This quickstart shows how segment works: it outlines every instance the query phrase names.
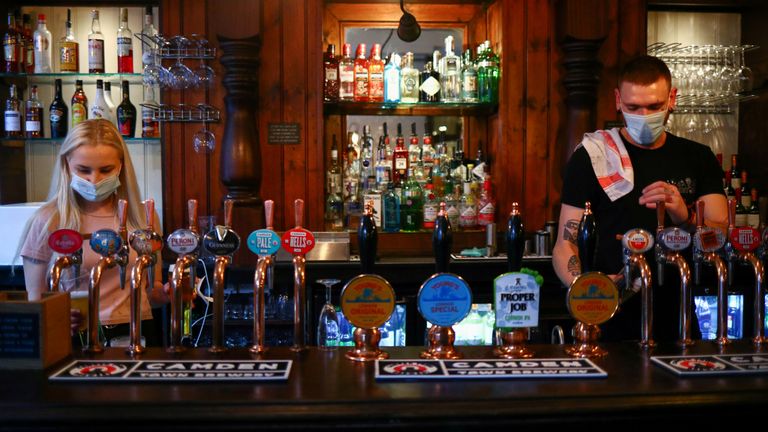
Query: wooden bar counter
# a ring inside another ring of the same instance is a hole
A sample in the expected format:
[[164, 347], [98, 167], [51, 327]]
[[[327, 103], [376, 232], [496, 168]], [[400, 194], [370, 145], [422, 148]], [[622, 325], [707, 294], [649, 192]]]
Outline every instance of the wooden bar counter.
[[[604, 344], [610, 355], [594, 362], [609, 374], [606, 378], [441, 380], [429, 381], [376, 381], [373, 364], [358, 364], [344, 358], [345, 349], [329, 353], [312, 348], [298, 355], [285, 348], [271, 348], [262, 359], [290, 359], [294, 361], [288, 382], [50, 382], [47, 377], [61, 366], [45, 371], [0, 371], [0, 430], [180, 430], [273, 430], [344, 428], [354, 430], [369, 428], [475, 430], [477, 426], [552, 425], [628, 425], [632, 427], [670, 424], [701, 425], [710, 428], [717, 424], [744, 424], [747, 419], [761, 415], [761, 409], [768, 408], [768, 375], [755, 375], [682, 378], [652, 363], [649, 356], [632, 343]], [[203, 349], [192, 349], [174, 358], [157, 347], [140, 358], [144, 360], [254, 360], [247, 350], [235, 350], [216, 357]], [[536, 358], [565, 358], [562, 345], [535, 345]], [[490, 347], [459, 347], [468, 359], [492, 358]], [[421, 347], [386, 349], [393, 358], [417, 358]], [[710, 342], [700, 342], [685, 354], [717, 354], [717, 348]], [[128, 360], [122, 349], [113, 348], [91, 359]], [[754, 352], [752, 345], [738, 340], [723, 353], [729, 354]], [[678, 355], [682, 353], [674, 346], [657, 346], [654, 355]]]

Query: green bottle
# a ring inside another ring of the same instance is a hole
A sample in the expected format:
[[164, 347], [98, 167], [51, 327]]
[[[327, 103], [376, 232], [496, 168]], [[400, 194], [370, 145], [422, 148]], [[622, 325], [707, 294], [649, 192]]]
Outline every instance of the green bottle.
[[424, 201], [423, 192], [421, 187], [413, 175], [413, 168], [408, 168], [408, 178], [403, 189], [403, 197], [401, 203], [401, 232], [417, 232], [422, 228], [423, 214], [423, 205]]

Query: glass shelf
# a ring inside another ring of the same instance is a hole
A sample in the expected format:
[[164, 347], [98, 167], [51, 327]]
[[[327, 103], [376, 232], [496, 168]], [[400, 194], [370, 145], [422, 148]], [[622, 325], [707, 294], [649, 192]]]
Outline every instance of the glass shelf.
[[[62, 142], [65, 138], [34, 138], [20, 137], [14, 138], [0, 137], [0, 142], [4, 143], [9, 142], [51, 142]], [[125, 138], [124, 136], [123, 140], [127, 143], [155, 142], [159, 142], [161, 138], [144, 138], [140, 137], [132, 138]]]
[[95, 84], [99, 79], [111, 82], [119, 82], [123, 80], [127, 80], [131, 83], [141, 83], [143, 80], [143, 74], [139, 73], [103, 73], [99, 74], [79, 73], [66, 73], [49, 73], [37, 74], [15, 73], [0, 73], [0, 78], [4, 78], [21, 80], [25, 80], [31, 83], [39, 83], [41, 82], [52, 85], [55, 79], [61, 79], [63, 84], [74, 84], [76, 80], [82, 80], [84, 84]]
[[372, 115], [437, 116], [484, 116], [496, 113], [498, 109], [498, 104], [460, 103], [402, 103], [380, 102], [324, 102], [324, 114], [355, 115]]

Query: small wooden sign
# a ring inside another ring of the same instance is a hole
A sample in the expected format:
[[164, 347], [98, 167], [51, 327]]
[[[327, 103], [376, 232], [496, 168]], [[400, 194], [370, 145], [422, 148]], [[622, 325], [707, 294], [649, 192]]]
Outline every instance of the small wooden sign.
[[299, 123], [268, 123], [268, 144], [276, 144], [280, 145], [285, 144], [300, 144], [301, 142], [300, 132], [301, 132]]

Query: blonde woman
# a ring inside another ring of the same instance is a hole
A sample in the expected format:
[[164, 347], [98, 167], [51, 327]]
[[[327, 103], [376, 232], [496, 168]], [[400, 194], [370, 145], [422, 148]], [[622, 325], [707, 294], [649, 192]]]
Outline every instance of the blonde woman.
[[[47, 243], [49, 234], [58, 229], [68, 228], [87, 235], [101, 229], [118, 229], [117, 211], [118, 198], [128, 201], [127, 226], [129, 233], [146, 225], [134, 168], [125, 143], [114, 125], [105, 119], [91, 119], [74, 126], [62, 144], [54, 170], [48, 200], [35, 214], [28, 225], [19, 253], [23, 261], [26, 288], [30, 299], [36, 299], [48, 288], [47, 277], [55, 257]], [[118, 270], [112, 269], [102, 276], [100, 290], [100, 319], [108, 344], [111, 338], [127, 335], [130, 318], [130, 289], [120, 289]], [[161, 281], [155, 280], [149, 298], [142, 296], [141, 319], [148, 345], [156, 345], [156, 332], [153, 325], [150, 305], [168, 302]], [[78, 280], [71, 268], [66, 270], [61, 279], [62, 289], [87, 289], [90, 271], [101, 257], [84, 244], [81, 271]], [[84, 319], [79, 310], [71, 311], [73, 332]], [[128, 276], [136, 258], [136, 251], [130, 250]], [[161, 275], [159, 259], [155, 275]], [[155, 227], [159, 227], [156, 216]]]

